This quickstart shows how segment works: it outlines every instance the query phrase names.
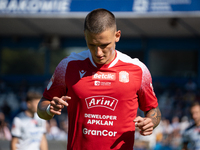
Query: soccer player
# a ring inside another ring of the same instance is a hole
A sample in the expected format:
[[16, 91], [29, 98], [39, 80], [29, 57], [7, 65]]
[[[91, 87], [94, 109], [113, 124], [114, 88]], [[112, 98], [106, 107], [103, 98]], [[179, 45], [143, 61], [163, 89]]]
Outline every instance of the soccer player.
[[[43, 98], [39, 101], [37, 113], [40, 117], [47, 120], [52, 118], [55, 115], [60, 115], [63, 108], [67, 105], [69, 123], [68, 140], [67, 150], [92, 150], [96, 149], [101, 150], [117, 149], [124, 150], [133, 150], [134, 140], [135, 126], [139, 128], [142, 135], [148, 135], [152, 134], [154, 128], [159, 124], [161, 116], [156, 96], [153, 90], [152, 81], [150, 73], [146, 66], [137, 59], [133, 59], [115, 49], [116, 42], [120, 41], [121, 31], [117, 30], [115, 17], [110, 11], [103, 9], [95, 9], [86, 16], [84, 26], [84, 33], [86, 42], [89, 49], [78, 54], [73, 53], [68, 57], [63, 59], [58, 65], [48, 85], [43, 94]], [[138, 107], [146, 113], [144, 118], [136, 115]]]
[[194, 102], [191, 106], [190, 110], [191, 116], [194, 121], [194, 123], [186, 129], [184, 133], [183, 134], [183, 146], [182, 150], [200, 150], [200, 106], [199, 102]]
[[28, 92], [27, 95], [26, 100], [27, 106], [27, 110], [24, 111], [19, 113], [13, 120], [13, 122], [11, 132], [12, 136], [11, 145], [11, 150], [48, 150], [48, 146], [45, 134], [46, 130], [46, 121], [38, 117], [37, 112], [36, 114], [37, 108], [38, 102], [39, 102], [42, 96], [42, 95], [36, 92]]

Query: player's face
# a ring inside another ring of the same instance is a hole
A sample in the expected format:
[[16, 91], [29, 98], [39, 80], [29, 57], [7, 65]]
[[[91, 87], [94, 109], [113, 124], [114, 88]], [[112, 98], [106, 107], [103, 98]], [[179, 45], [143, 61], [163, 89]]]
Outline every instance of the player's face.
[[90, 32], [86, 30], [84, 34], [85, 34], [85, 37], [88, 48], [89, 48], [93, 58], [94, 62], [98, 64], [107, 64], [111, 62], [115, 57], [115, 48], [116, 42], [118, 42], [120, 38], [121, 34], [121, 32], [120, 30], [116, 31], [112, 29], [109, 29], [103, 32], [98, 34], [90, 33]]
[[33, 99], [33, 100], [28, 102], [27, 105], [28, 109], [33, 113], [37, 112], [37, 106], [40, 100], [41, 99]]
[[193, 119], [197, 125], [200, 125], [200, 106], [196, 105], [195, 107], [194, 105], [191, 109], [191, 114]]

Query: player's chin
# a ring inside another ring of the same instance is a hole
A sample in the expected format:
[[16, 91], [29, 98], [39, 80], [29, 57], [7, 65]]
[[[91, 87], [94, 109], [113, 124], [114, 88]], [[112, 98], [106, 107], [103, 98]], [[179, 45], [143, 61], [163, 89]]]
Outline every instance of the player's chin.
[[96, 63], [101, 65], [105, 64], [105, 60], [99, 60], [95, 61]]

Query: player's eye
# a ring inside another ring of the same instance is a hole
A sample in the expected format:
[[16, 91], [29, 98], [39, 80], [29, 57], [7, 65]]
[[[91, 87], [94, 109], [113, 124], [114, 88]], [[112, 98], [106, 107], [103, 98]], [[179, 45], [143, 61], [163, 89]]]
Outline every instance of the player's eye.
[[108, 46], [110, 44], [104, 44], [99, 47], [104, 48]]

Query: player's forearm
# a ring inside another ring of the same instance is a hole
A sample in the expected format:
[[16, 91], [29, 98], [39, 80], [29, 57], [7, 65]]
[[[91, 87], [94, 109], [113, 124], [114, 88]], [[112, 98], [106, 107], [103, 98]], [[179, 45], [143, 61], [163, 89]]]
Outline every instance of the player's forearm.
[[50, 101], [43, 98], [42, 98], [38, 104], [37, 111], [38, 116], [43, 119], [48, 120], [52, 119], [53, 117], [54, 116], [50, 116], [47, 112], [46, 110], [48, 105], [50, 104]]
[[11, 150], [17, 150], [16, 145], [17, 144], [13, 145], [15, 144], [11, 144]]
[[160, 122], [161, 118], [161, 113], [159, 107], [157, 107], [155, 108], [150, 110], [146, 112], [145, 111], [145, 116], [152, 119], [152, 121], [154, 125], [153, 129], [154, 128], [156, 128]]
[[10, 144], [10, 149], [13, 150], [17, 150], [17, 147], [16, 146], [18, 142], [18, 138], [14, 137], [13, 136]]
[[41, 141], [40, 150], [48, 150], [48, 143], [46, 137], [46, 135], [44, 133]]

